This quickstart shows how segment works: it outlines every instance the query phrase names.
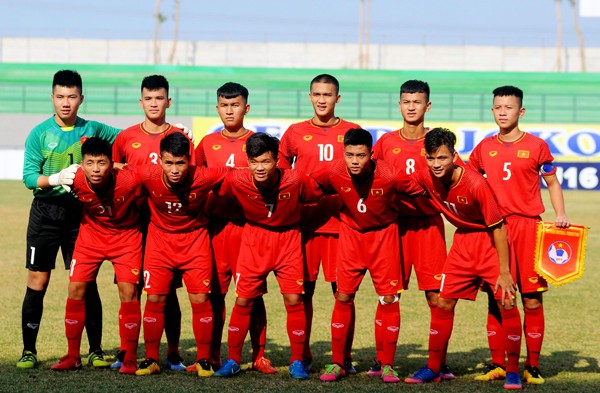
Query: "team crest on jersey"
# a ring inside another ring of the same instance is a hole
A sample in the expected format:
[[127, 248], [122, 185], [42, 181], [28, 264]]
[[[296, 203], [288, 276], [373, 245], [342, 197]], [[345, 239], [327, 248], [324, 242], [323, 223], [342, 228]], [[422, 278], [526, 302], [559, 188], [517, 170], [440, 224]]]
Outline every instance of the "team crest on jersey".
[[188, 200], [195, 200], [197, 198], [197, 194], [195, 193], [190, 193], [188, 196]]
[[421, 148], [420, 154], [423, 158], [424, 157], [426, 156], [426, 152], [425, 148]]
[[530, 152], [526, 150], [518, 150], [517, 155], [518, 158], [529, 158], [530, 154]]
[[465, 204], [469, 205], [468, 200], [466, 197], [462, 196], [457, 196], [457, 201], [460, 203]]
[[490, 151], [489, 154], [491, 157], [495, 157], [498, 153], [497, 151]]
[[343, 143], [344, 137], [343, 135], [338, 135], [338, 142]]
[[305, 135], [303, 138], [303, 140], [307, 141], [307, 142], [313, 139], [313, 136], [311, 135]]
[[242, 151], [245, 152], [246, 150], [246, 146], [244, 143], [242, 146]]
[[222, 146], [220, 145], [214, 145], [213, 144], [212, 149], [216, 151], [220, 149], [221, 149]]
[[139, 269], [131, 269], [131, 273], [136, 276], [140, 275], [139, 274]]
[[139, 149], [137, 148], [141, 147], [142, 144], [139, 142], [135, 142], [130, 145], [135, 149]]
[[379, 188], [375, 189], [371, 189], [371, 195], [376, 196], [380, 196], [384, 194], [384, 192], [382, 188]]
[[399, 148], [395, 148], [392, 150], [393, 154], [397, 154], [396, 155], [400, 153], [402, 150]]
[[58, 146], [58, 143], [56, 142], [52, 142], [47, 145], [49, 149], [53, 149]]
[[341, 187], [341, 190], [345, 192], [346, 192], [346, 193], [351, 191], [351, 188], [349, 187]]
[[278, 195], [278, 199], [281, 200], [290, 199], [291, 195], [289, 192], [287, 193], [283, 193]]

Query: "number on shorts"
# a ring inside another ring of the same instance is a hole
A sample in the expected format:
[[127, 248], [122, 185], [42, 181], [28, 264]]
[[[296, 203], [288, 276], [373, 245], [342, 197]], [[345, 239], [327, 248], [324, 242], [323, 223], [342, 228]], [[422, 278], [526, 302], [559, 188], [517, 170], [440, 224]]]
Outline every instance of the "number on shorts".
[[32, 265], [34, 264], [35, 254], [35, 247], [32, 246], [30, 247], [31, 251], [30, 264]]
[[72, 277], [74, 273], [74, 269], [76, 264], [76, 260], [74, 259], [73, 258], [70, 265], [70, 269], [69, 276]]
[[236, 273], [236, 274], [235, 282], [234, 282], [236, 289], [241, 275], [240, 273]]
[[144, 288], [148, 289], [149, 288], [151, 287], [149, 282], [150, 280], [150, 272], [145, 270], [143, 274], [144, 278]]

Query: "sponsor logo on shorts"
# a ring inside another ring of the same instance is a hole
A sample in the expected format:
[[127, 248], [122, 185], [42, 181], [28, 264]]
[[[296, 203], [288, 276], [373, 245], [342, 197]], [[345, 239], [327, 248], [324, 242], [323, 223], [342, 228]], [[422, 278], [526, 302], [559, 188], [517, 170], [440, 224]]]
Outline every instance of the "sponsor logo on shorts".
[[521, 336], [519, 335], [509, 335], [507, 336], [509, 340], [514, 341], [515, 341], [515, 342], [520, 340], [521, 338]]
[[436, 274], [435, 276], [434, 274], [434, 279], [440, 281], [442, 280], [443, 275], [441, 274]]
[[389, 331], [394, 332], [394, 333], [399, 331], [399, 327], [397, 326], [388, 326], [387, 329]]
[[528, 280], [529, 282], [534, 284], [537, 283], [538, 283], [538, 277], [530, 277]]
[[495, 331], [487, 331], [487, 336], [489, 337], [494, 336], [498, 333]]
[[139, 274], [139, 269], [131, 269], [131, 273], [136, 276], [140, 275]]
[[296, 280], [296, 283], [301, 286], [303, 285], [303, 280]]
[[297, 336], [302, 336], [306, 333], [305, 332], [304, 330], [293, 330], [292, 333], [293, 334]]
[[491, 157], [495, 157], [498, 153], [497, 151], [490, 151], [489, 154]]
[[238, 332], [239, 330], [239, 328], [234, 326], [229, 326], [228, 329], [228, 331], [234, 332]]
[[156, 323], [157, 321], [157, 319], [153, 317], [144, 317], [143, 320], [144, 322], [151, 323]]
[[220, 149], [221, 149], [222, 146], [220, 145], [214, 145], [213, 144], [212, 149], [216, 151]]
[[344, 327], [345, 325], [341, 323], [332, 323], [331, 325], [333, 328], [340, 329]]
[[31, 329], [37, 329], [39, 326], [39, 324], [29, 323], [27, 323], [26, 326]]
[[402, 150], [399, 148], [395, 148], [392, 150], [393, 154], [397, 154], [396, 155], [400, 153]]
[[77, 325], [78, 323], [78, 321], [77, 320], [69, 319], [65, 319], [65, 323], [69, 325]]
[[530, 154], [530, 152], [526, 150], [518, 150], [517, 153], [517, 157], [520, 158], [529, 158]]
[[390, 285], [395, 287], [398, 286], [399, 281], [397, 280], [392, 280], [391, 282], [390, 280]]
[[123, 325], [125, 326], [124, 327], [130, 330], [134, 329], [134, 328], [138, 327], [138, 324], [136, 323], [127, 323]]
[[203, 284], [206, 286], [209, 286], [210, 284], [210, 280], [203, 280]]
[[57, 142], [53, 142], [48, 144], [48, 148], [52, 149], [58, 146], [58, 143]]
[[139, 149], [137, 148], [141, 147], [142, 144], [139, 142], [134, 142], [133, 144], [132, 142], [132, 147], [135, 149]]
[[430, 335], [436, 335], [440, 333], [436, 330], [432, 329], [430, 329]]
[[542, 334], [540, 333], [527, 333], [527, 336], [534, 339], [538, 339], [542, 337]]
[[213, 321], [213, 318], [211, 317], [203, 317], [202, 319], [201, 317], [199, 321], [202, 323], [209, 323]]
[[305, 135], [303, 138], [303, 140], [307, 141], [307, 142], [313, 139], [313, 136], [311, 135]]
[[382, 320], [375, 320], [375, 323], [376, 325], [381, 327], [382, 325]]

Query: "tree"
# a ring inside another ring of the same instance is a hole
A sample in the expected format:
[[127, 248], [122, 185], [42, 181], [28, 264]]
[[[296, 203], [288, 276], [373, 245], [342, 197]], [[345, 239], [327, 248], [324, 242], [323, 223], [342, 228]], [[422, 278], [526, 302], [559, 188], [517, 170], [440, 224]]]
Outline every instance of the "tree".
[[173, 65], [174, 61], [177, 47], [178, 39], [179, 21], [180, 11], [180, 0], [175, 0], [175, 6], [174, 25], [174, 29], [173, 42], [168, 62]]
[[561, 6], [562, 0], [555, 0], [555, 7], [557, 22], [557, 40], [556, 63], [556, 67], [558, 72], [562, 71], [562, 51], [563, 29], [562, 19]]
[[160, 64], [160, 49], [161, 31], [161, 27], [162, 23], [167, 19], [160, 11], [161, 4], [162, 0], [156, 0], [155, 7], [154, 18], [155, 22], [154, 41], [154, 64]]
[[577, 34], [579, 45], [580, 60], [581, 68], [581, 72], [586, 72], [586, 66], [585, 49], [583, 33], [579, 25], [579, 15], [577, 7], [579, 1], [575, 0], [570, 0], [571, 5], [573, 13], [574, 21], [574, 27]]

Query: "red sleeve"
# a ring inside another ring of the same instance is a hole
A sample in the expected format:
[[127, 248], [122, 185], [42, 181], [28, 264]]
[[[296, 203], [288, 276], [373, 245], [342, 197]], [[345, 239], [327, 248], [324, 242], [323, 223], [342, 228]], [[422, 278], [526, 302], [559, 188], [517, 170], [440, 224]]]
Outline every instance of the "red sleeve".
[[204, 148], [205, 142], [205, 138], [207, 137], [204, 137], [201, 141], [200, 143], [195, 150], [196, 164], [199, 167], [203, 167], [207, 166], [207, 163], [206, 156]]
[[382, 146], [385, 139], [385, 134], [381, 137], [380, 137], [373, 147], [373, 154], [372, 159], [376, 160], [383, 156]]
[[301, 184], [301, 201], [304, 203], [313, 203], [320, 199], [324, 194], [319, 185], [314, 179], [302, 173], [299, 173], [300, 180]]
[[124, 163], [124, 155], [125, 155], [122, 149], [123, 142], [122, 142], [124, 138], [123, 139], [122, 133], [118, 134], [112, 146], [112, 158], [113, 162], [122, 163]]
[[396, 189], [399, 192], [413, 197], [421, 195], [425, 195], [426, 191], [417, 181], [410, 176], [406, 175], [401, 171], [398, 171], [395, 175], [393, 179]]
[[283, 168], [291, 168], [291, 164], [292, 164], [296, 155], [293, 148], [293, 125], [291, 125], [286, 131], [281, 138], [279, 146], [279, 160], [278, 167]]
[[480, 156], [481, 152], [481, 143], [479, 143], [472, 152], [469, 158], [467, 166], [472, 169], [480, 173], [485, 173], [481, 165], [481, 160]]
[[479, 207], [485, 223], [489, 227], [494, 226], [503, 220], [499, 207], [492, 191], [489, 185], [485, 180], [479, 186], [474, 189], [474, 193], [479, 204]]
[[325, 167], [320, 170], [311, 174], [310, 177], [320, 186], [322, 190], [329, 194], [333, 194], [336, 193], [330, 179], [330, 168]]

